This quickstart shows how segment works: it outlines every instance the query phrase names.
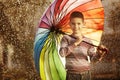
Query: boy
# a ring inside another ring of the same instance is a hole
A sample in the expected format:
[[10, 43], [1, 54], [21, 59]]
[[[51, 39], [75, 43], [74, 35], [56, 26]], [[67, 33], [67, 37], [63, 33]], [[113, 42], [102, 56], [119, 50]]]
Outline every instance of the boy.
[[[74, 12], [70, 15], [70, 26], [72, 30], [73, 31], [71, 35], [64, 35], [62, 39], [60, 51], [60, 55], [63, 57], [66, 57], [66, 67], [67, 73], [66, 80], [90, 80], [91, 78], [89, 70], [90, 70], [90, 57], [96, 56], [95, 52], [94, 51], [95, 47], [87, 43], [91, 43], [91, 41], [87, 38], [82, 35], [81, 30], [81, 29], [84, 25], [84, 17], [82, 13], [77, 11], [76, 11]], [[103, 52], [103, 51], [98, 49], [99, 52]], [[98, 57], [99, 55], [99, 59], [101, 54], [97, 54]], [[100, 48], [104, 49], [106, 48], [102, 47]]]

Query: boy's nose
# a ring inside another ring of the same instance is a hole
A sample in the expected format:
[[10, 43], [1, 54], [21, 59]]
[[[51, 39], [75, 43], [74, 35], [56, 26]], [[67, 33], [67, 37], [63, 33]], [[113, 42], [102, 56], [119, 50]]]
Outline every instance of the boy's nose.
[[78, 27], [78, 25], [75, 25], [76, 30]]

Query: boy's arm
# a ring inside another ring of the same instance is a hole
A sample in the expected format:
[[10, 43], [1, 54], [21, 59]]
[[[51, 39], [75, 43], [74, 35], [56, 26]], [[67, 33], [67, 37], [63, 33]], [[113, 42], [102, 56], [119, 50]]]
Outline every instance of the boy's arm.
[[[99, 61], [101, 61], [104, 56], [108, 51], [107, 48], [102, 45], [97, 47], [95, 52], [93, 52], [92, 59], [90, 59], [94, 62]], [[89, 51], [92, 52], [92, 51], [93, 50]]]
[[74, 44], [69, 45], [68, 43], [68, 39], [65, 37], [63, 37], [61, 43], [61, 47], [59, 52], [62, 57], [64, 57], [70, 54], [73, 50], [75, 46]]

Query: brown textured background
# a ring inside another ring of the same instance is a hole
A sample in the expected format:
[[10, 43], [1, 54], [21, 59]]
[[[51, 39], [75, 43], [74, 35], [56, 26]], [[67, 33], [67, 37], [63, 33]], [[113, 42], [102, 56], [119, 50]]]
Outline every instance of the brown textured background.
[[[38, 25], [39, 20], [44, 11], [48, 6], [51, 2], [53, 0], [0, 0], [0, 80], [39, 80], [39, 76], [37, 75], [34, 67], [33, 54], [33, 45], [36, 29]], [[93, 63], [92, 75], [93, 79], [98, 80], [119, 80], [120, 78], [120, 58], [119, 60], [120, 54], [120, 7], [120, 0], [102, 0], [103, 5], [105, 8], [105, 23], [104, 32], [102, 38], [101, 44], [103, 44], [109, 48], [110, 52], [100, 63], [94, 64]]]

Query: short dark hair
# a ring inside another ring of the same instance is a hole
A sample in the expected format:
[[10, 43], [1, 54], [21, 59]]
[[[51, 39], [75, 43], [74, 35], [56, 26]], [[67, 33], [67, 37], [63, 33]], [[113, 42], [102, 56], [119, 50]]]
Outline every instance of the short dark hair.
[[71, 13], [70, 18], [70, 19], [78, 17], [79, 18], [81, 18], [84, 22], [84, 17], [82, 13], [83, 12], [75, 11]]

